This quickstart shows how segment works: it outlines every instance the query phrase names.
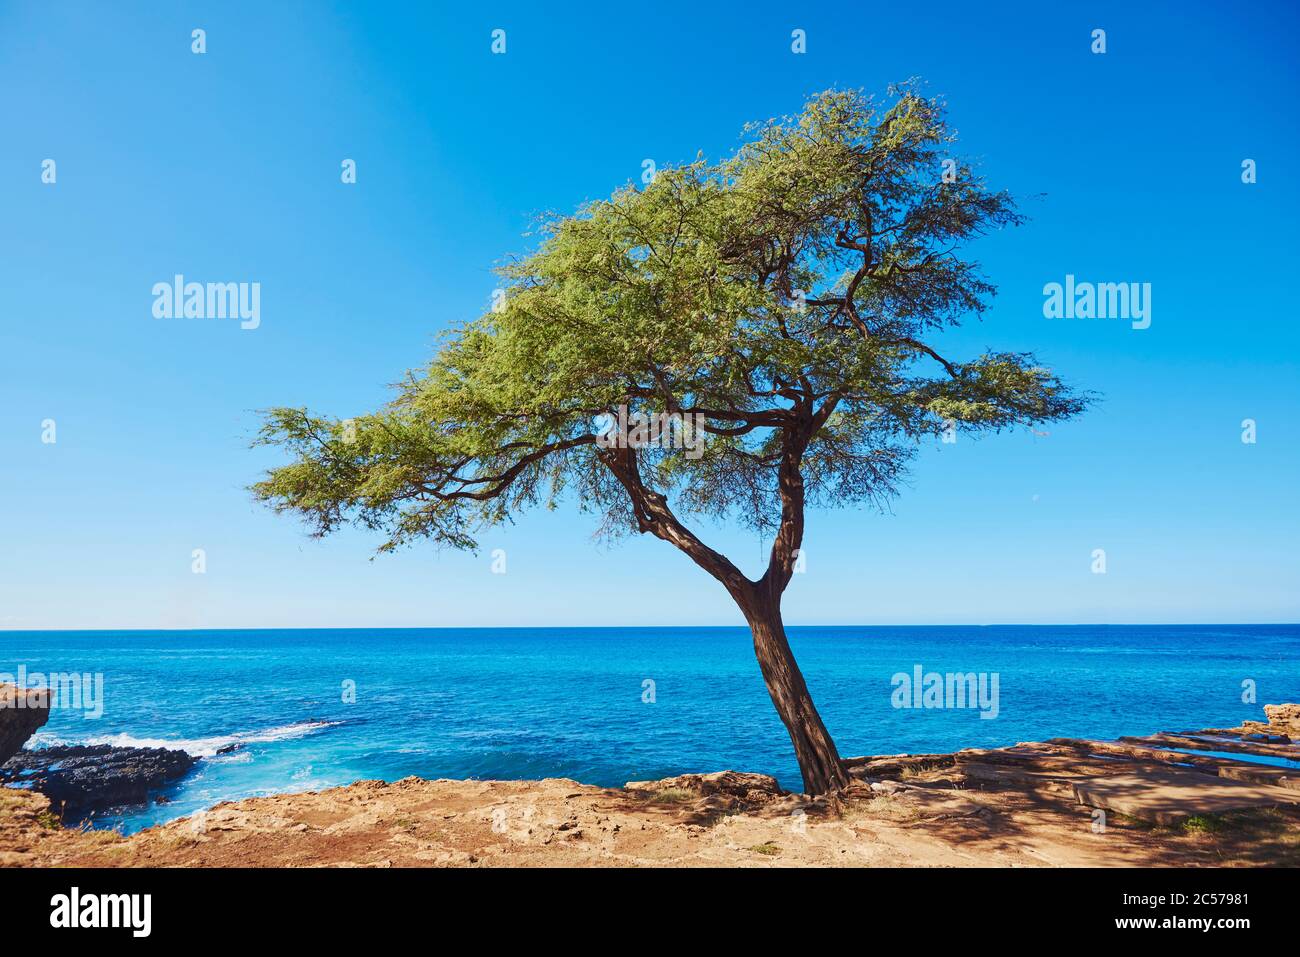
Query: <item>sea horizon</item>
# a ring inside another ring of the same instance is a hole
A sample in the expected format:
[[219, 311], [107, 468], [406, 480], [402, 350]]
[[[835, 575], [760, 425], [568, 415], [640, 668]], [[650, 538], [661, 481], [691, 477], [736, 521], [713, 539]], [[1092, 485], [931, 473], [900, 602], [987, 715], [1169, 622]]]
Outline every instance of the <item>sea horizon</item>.
[[[70, 633], [114, 634], [123, 632], [136, 633], [174, 633], [317, 631], [458, 631], [611, 630], [694, 629], [735, 628], [749, 635], [749, 628], [742, 624], [604, 624], [598, 625], [553, 623], [545, 625], [395, 625], [299, 626], [234, 626], [177, 628], [144, 628], [129, 626], [116, 626], [93, 628], [0, 628], [0, 635]], [[1017, 627], [1072, 628], [1146, 627], [1165, 628], [1297, 626], [1300, 621], [1263, 620], [1259, 621], [1200, 621], [1182, 622], [1157, 621], [1091, 622], [1031, 622], [1001, 621], [993, 622], [881, 623], [839, 622], [827, 623], [787, 621], [784, 627], [805, 629], [814, 628], [984, 628]]]

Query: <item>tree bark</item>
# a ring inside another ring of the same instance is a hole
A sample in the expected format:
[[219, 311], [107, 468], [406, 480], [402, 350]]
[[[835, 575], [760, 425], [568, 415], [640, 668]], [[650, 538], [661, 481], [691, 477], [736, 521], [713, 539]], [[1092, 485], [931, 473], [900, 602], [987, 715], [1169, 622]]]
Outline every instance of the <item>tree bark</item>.
[[771, 601], [756, 597], [751, 601], [742, 602], [742, 609], [751, 629], [756, 656], [772, 702], [790, 736], [800, 768], [805, 794], [820, 795], [840, 790], [849, 784], [849, 777], [842, 764], [837, 749], [812, 700], [801, 672], [789, 646], [780, 613], [779, 600]]

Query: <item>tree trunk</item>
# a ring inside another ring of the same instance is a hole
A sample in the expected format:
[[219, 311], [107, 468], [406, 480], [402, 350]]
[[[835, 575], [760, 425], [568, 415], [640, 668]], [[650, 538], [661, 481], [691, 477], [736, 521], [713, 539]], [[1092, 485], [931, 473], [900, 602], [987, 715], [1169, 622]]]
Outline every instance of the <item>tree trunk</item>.
[[804, 792], [810, 795], [819, 795], [839, 790], [849, 784], [849, 777], [842, 764], [835, 745], [826, 729], [809, 693], [802, 675], [789, 646], [780, 613], [779, 601], [766, 601], [758, 597], [747, 607], [742, 606], [751, 629], [756, 656], [772, 701], [791, 738], [802, 775]]

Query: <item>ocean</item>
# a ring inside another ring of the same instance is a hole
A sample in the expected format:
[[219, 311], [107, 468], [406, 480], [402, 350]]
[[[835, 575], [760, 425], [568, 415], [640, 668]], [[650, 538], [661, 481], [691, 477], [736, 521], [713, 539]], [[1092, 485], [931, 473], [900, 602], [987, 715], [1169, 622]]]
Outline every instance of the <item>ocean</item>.
[[[773, 774], [788, 788], [799, 790], [800, 778], [787, 735], [769, 702], [745, 628], [613, 628], [0, 632], [0, 675], [28, 671], [103, 675], [102, 715], [60, 707], [30, 745], [93, 743], [180, 748], [205, 759], [166, 793], [169, 802], [95, 818], [91, 825], [131, 831], [242, 797], [319, 789], [364, 779], [565, 777], [606, 787], [683, 773], [733, 769]], [[936, 752], [1061, 736], [1099, 737], [1228, 726], [1263, 717], [1262, 704], [1300, 700], [1300, 625], [789, 627], [790, 641], [841, 755]], [[898, 692], [897, 673], [912, 676], [919, 665], [923, 673], [976, 673], [997, 689], [996, 707], [897, 707], [920, 699]], [[1255, 704], [1242, 700], [1253, 686]]]

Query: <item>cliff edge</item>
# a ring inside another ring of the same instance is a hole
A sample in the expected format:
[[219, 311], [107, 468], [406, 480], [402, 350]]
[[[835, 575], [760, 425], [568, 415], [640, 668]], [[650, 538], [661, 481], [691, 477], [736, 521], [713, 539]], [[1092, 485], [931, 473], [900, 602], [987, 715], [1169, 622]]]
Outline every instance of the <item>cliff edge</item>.
[[21, 689], [13, 685], [0, 685], [0, 766], [20, 751], [34, 732], [46, 723], [49, 717], [48, 692], [43, 689]]

